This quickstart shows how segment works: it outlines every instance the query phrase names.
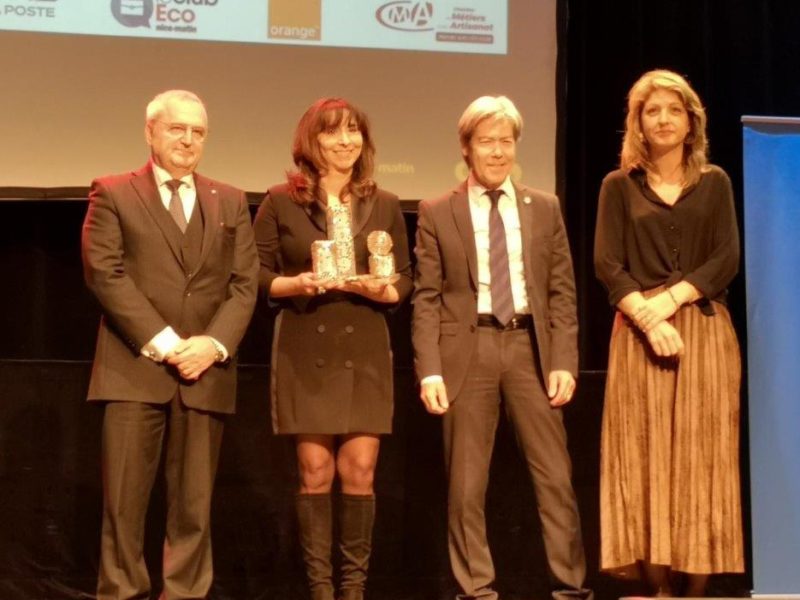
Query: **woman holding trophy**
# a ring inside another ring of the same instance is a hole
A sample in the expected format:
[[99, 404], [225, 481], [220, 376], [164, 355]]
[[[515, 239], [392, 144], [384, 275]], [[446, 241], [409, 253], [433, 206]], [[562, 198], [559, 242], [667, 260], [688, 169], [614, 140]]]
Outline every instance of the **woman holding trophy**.
[[409, 295], [412, 284], [406, 229], [397, 196], [379, 189], [372, 179], [374, 148], [367, 116], [343, 98], [322, 98], [309, 107], [296, 128], [292, 152], [296, 170], [288, 175], [287, 182], [270, 188], [256, 215], [254, 226], [261, 264], [260, 293], [281, 308], [274, 329], [271, 371], [271, 405], [274, 432], [295, 435], [300, 484], [296, 500], [300, 537], [312, 600], [335, 600], [331, 558], [333, 513], [331, 488], [338, 473], [342, 492], [338, 503], [341, 561], [339, 600], [362, 600], [367, 573], [375, 508], [373, 480], [379, 449], [379, 435], [392, 431], [393, 396], [391, 347], [384, 313]]

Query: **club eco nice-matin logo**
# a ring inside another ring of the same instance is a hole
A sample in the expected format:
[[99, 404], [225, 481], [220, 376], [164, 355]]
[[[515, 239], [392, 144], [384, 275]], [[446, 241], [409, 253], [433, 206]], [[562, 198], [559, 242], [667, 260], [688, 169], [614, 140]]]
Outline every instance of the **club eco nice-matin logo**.
[[127, 27], [151, 27], [150, 21], [154, 14], [156, 22], [160, 24], [191, 25], [196, 21], [197, 14], [193, 6], [211, 7], [216, 6], [220, 0], [155, 0], [111, 0], [111, 11], [116, 20], [121, 24]]
[[153, 0], [111, 0], [111, 7], [112, 14], [117, 21], [124, 26], [129, 27], [150, 27], [150, 19], [153, 13]]
[[429, 1], [395, 0], [379, 7], [376, 11], [376, 19], [385, 27], [401, 31], [416, 32], [433, 30], [432, 22], [433, 12], [433, 3]]

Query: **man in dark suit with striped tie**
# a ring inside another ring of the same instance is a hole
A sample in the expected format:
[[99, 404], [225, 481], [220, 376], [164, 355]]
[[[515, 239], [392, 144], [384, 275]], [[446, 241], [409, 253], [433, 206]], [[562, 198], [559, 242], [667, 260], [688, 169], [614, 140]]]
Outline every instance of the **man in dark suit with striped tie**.
[[163, 447], [166, 455], [167, 524], [164, 544], [162, 600], [205, 599], [212, 582], [210, 503], [222, 436], [224, 415], [234, 412], [236, 393], [236, 350], [250, 320], [255, 302], [259, 266], [247, 203], [243, 192], [195, 173], [208, 133], [206, 110], [199, 98], [189, 91], [173, 90], [157, 95], [147, 107], [145, 133], [152, 159], [138, 171], [96, 179], [92, 184], [82, 238], [85, 280], [103, 309], [88, 396], [89, 400], [105, 403], [102, 443], [104, 502], [97, 599], [118, 600], [150, 597], [151, 586], [143, 555], [144, 518]]
[[592, 592], [583, 587], [586, 568], [561, 407], [572, 399], [577, 373], [577, 328], [575, 287], [569, 247], [557, 197], [510, 181], [523, 120], [509, 98], [485, 96], [474, 101], [458, 121], [462, 154], [470, 169], [468, 180], [440, 198], [420, 202], [416, 246], [417, 268], [414, 297], [413, 339], [416, 371], [421, 383], [421, 398], [429, 412], [443, 415], [445, 454], [449, 482], [448, 503], [449, 551], [453, 573], [460, 587], [459, 599], [497, 599], [493, 589], [494, 569], [486, 535], [484, 504], [495, 432], [502, 406], [513, 428], [536, 491], [554, 599], [591, 598]]

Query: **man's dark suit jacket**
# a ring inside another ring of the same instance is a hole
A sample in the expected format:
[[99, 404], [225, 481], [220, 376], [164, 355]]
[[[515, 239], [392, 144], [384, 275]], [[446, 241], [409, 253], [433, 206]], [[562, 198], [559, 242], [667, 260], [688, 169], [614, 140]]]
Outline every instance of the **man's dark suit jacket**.
[[[477, 254], [466, 183], [437, 199], [421, 201], [418, 211], [417, 240], [415, 252], [418, 262], [414, 296], [413, 340], [416, 372], [419, 379], [435, 374], [443, 376], [450, 402], [456, 401], [477, 344], [478, 292]], [[533, 319], [540, 366], [546, 384], [549, 371], [566, 370], [578, 377], [576, 297], [569, 247], [558, 200], [554, 195], [523, 186], [515, 186], [520, 221], [524, 269], [529, 304]]]
[[[135, 172], [96, 179], [92, 185], [82, 238], [84, 269], [87, 285], [99, 300], [103, 310], [88, 396], [89, 400], [111, 400], [168, 403], [181, 385], [181, 399], [188, 407], [224, 413], [234, 413], [236, 392], [235, 353], [251, 317], [256, 296], [258, 265], [248, 207], [243, 192], [195, 173], [197, 200], [202, 211], [204, 227], [200, 261], [190, 269], [184, 261], [181, 249], [182, 234], [163, 205], [150, 164]], [[181, 382], [173, 367], [155, 362], [140, 353], [143, 346], [169, 324], [181, 337], [206, 334], [222, 343], [234, 359], [227, 364], [214, 364], [194, 383]]]

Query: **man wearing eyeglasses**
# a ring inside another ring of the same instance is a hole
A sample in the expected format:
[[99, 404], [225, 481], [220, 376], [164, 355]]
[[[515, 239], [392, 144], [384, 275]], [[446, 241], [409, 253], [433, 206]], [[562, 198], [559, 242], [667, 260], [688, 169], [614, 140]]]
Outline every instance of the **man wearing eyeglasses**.
[[243, 192], [195, 173], [209, 131], [205, 106], [194, 93], [172, 89], [158, 95], [147, 105], [145, 136], [152, 152], [149, 162], [136, 172], [99, 178], [92, 183], [81, 241], [86, 284], [98, 299], [103, 311], [87, 399], [105, 403], [102, 442], [104, 505], [97, 596], [99, 600], [150, 598], [151, 585], [142, 553], [147, 506], [163, 447], [165, 451], [167, 519], [163, 561], [163, 600], [205, 599], [212, 582], [210, 530], [210, 503], [222, 436], [224, 415], [234, 413], [236, 390], [235, 352], [249, 322], [256, 299], [258, 262], [247, 204]]

